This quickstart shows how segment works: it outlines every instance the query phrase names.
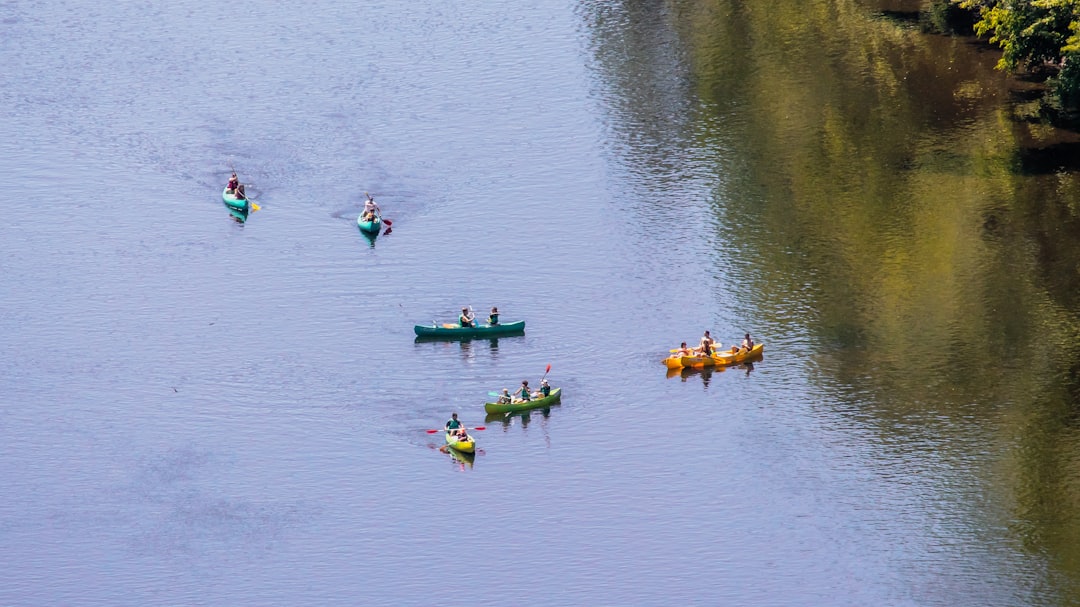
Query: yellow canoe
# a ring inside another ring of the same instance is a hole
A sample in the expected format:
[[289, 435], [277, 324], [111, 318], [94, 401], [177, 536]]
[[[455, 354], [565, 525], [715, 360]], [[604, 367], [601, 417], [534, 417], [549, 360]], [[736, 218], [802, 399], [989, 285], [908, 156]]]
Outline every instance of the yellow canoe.
[[710, 356], [670, 357], [663, 360], [668, 369], [683, 368], [697, 368], [713, 366], [725, 366], [755, 359], [761, 356], [763, 351], [763, 343], [756, 343], [752, 349], [748, 351], [740, 349], [738, 353], [733, 353], [729, 350], [716, 353]]

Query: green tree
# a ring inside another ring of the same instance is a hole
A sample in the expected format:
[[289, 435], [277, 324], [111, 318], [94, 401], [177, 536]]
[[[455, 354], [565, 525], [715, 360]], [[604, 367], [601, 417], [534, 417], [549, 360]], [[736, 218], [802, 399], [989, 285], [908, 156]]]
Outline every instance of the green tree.
[[1004, 51], [998, 67], [1004, 70], [1033, 69], [1049, 64], [1064, 67], [1052, 83], [1061, 103], [1068, 107], [1075, 107], [1080, 99], [1080, 66], [1075, 65], [1080, 59], [1080, 0], [955, 0], [958, 5], [978, 12], [979, 18], [975, 25], [976, 34], [988, 37], [990, 42], [999, 45]]

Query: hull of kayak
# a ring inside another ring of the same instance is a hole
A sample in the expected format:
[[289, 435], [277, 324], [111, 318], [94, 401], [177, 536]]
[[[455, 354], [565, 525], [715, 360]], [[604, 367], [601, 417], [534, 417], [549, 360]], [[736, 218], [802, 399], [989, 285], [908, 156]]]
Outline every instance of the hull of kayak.
[[561, 398], [561, 388], [553, 388], [548, 397], [538, 398], [528, 401], [509, 403], [485, 403], [484, 408], [487, 413], [505, 413], [528, 410], [548, 406], [560, 402]]
[[504, 323], [492, 326], [488, 325], [480, 325], [476, 327], [463, 328], [455, 324], [431, 325], [414, 325], [414, 332], [418, 337], [431, 338], [446, 338], [450, 339], [459, 338], [485, 337], [518, 334], [524, 332], [525, 320], [511, 323]]
[[[681, 357], [680, 362], [680, 366], [686, 368], [697, 368], [715, 366], [725, 366], [759, 358], [763, 352], [763, 343], [757, 343], [750, 351], [733, 354], [729, 352], [714, 355], [710, 357], [704, 356]], [[670, 359], [665, 359], [665, 364], [669, 364], [669, 368], [672, 368], [668, 362]]]
[[466, 435], [466, 438], [463, 440], [449, 432], [445, 432], [445, 439], [448, 447], [463, 453], [473, 453], [475, 450], [475, 441], [471, 435]]
[[230, 212], [232, 216], [241, 221], [246, 220], [250, 210], [249, 202], [247, 199], [241, 200], [229, 193], [226, 188], [222, 193], [223, 202]]
[[358, 217], [357, 223], [360, 231], [370, 235], [378, 235], [383, 223], [380, 217], [376, 217], [374, 221], [365, 221]]

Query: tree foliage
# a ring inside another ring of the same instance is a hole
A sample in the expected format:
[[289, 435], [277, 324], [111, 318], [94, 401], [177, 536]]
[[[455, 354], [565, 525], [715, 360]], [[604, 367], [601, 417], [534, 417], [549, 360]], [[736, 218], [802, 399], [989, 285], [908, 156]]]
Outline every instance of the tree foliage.
[[1056, 81], [1056, 91], [1063, 104], [1075, 107], [1080, 99], [1077, 94], [1080, 89], [1080, 69], [1072, 63], [1080, 62], [1080, 0], [954, 0], [958, 5], [978, 12], [979, 18], [975, 25], [977, 35], [988, 37], [990, 42], [998, 45], [1004, 50], [998, 68], [1008, 70], [1037, 67], [1048, 64], [1064, 66]]

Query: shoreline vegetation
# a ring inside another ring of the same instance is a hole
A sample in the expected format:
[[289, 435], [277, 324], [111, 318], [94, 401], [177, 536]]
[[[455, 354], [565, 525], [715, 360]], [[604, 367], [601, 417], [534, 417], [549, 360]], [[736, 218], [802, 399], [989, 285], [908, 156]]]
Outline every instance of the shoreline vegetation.
[[917, 20], [925, 30], [946, 35], [975, 37], [1001, 49], [1002, 55], [996, 67], [1017, 77], [1027, 79], [1042, 86], [1043, 93], [1038, 100], [1037, 118], [1056, 127], [1072, 130], [1080, 130], [1080, 6], [1072, 0], [931, 0], [928, 7], [918, 13]]

